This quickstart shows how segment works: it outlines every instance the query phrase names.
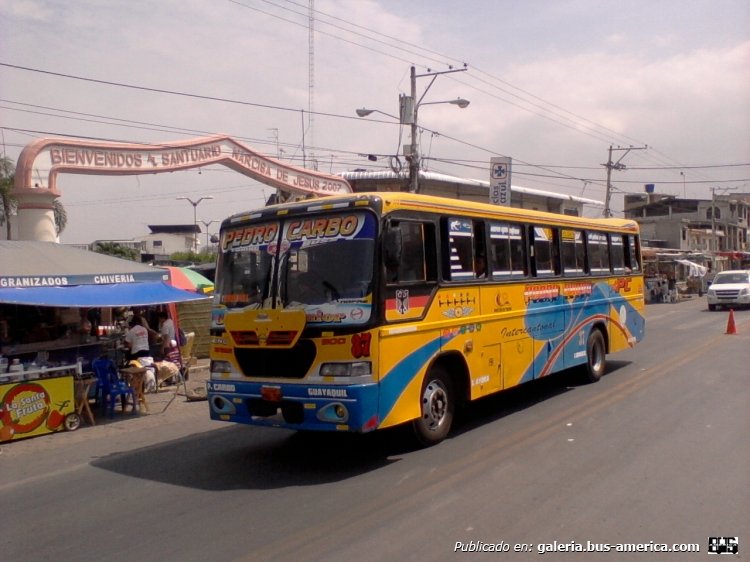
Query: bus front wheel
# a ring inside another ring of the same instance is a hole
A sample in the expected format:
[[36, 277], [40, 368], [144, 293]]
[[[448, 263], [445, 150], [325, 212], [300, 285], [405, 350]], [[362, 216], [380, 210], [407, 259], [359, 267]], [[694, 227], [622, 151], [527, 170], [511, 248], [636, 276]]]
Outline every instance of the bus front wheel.
[[604, 338], [602, 332], [597, 329], [593, 329], [589, 335], [587, 345], [586, 379], [590, 382], [597, 382], [604, 373], [606, 360], [606, 348]]
[[446, 438], [451, 428], [455, 409], [455, 402], [451, 380], [442, 368], [433, 368], [428, 373], [423, 383], [421, 397], [421, 416], [412, 422], [415, 435], [419, 443], [423, 446], [430, 446], [438, 443]]

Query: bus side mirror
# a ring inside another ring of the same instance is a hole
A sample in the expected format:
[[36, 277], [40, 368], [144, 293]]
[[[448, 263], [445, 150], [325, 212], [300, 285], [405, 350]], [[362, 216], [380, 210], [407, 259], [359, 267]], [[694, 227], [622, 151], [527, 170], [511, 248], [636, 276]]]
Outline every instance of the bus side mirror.
[[400, 229], [396, 228], [390, 228], [384, 232], [383, 240], [384, 258], [384, 262], [387, 269], [392, 270], [397, 270], [401, 261], [402, 249], [402, 238]]

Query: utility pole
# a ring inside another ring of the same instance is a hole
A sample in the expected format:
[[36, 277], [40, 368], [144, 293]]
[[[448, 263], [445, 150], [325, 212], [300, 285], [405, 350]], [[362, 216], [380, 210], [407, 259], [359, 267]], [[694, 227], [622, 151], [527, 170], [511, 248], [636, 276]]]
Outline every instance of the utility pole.
[[[469, 101], [459, 98], [455, 100], [434, 102], [423, 102], [424, 97], [438, 76], [444, 74], [467, 71], [467, 67], [456, 69], [451, 68], [446, 71], [433, 72], [417, 75], [414, 66], [410, 67], [410, 96], [402, 95], [400, 99], [400, 124], [410, 124], [411, 136], [411, 144], [408, 157], [409, 163], [409, 191], [415, 193], [419, 191], [419, 181], [420, 159], [418, 143], [418, 110], [421, 105], [447, 103], [455, 105], [463, 109], [469, 105]], [[432, 79], [418, 100], [416, 92], [416, 78], [431, 76]]]
[[[604, 165], [607, 169], [607, 178], [605, 202], [605, 207], [603, 213], [604, 217], [611, 217], [612, 215], [610, 207], [612, 188], [611, 181], [611, 174], [612, 170], [624, 170], [626, 166], [620, 163], [626, 155], [632, 150], [644, 150], [648, 148], [647, 146], [639, 147], [631, 147], [623, 148], [619, 147], [615, 148], [610, 144], [609, 151], [608, 162]], [[613, 151], [624, 151], [624, 153], [617, 161], [613, 163], [612, 158]]]
[[279, 142], [279, 129], [277, 128], [269, 128], [268, 131], [269, 129], [272, 133], [272, 137], [271, 138], [275, 141], [276, 151], [276, 158], [280, 160], [281, 158], [281, 152]]
[[412, 113], [411, 124], [411, 152], [409, 162], [409, 179], [410, 177], [409, 191], [413, 193], [417, 193], [419, 188], [418, 184], [419, 180], [419, 168], [420, 168], [418, 143], [417, 139], [418, 133], [416, 91], [416, 80], [415, 67], [411, 66], [410, 72], [411, 92]]
[[715, 217], [716, 213], [715, 198], [716, 187], [710, 188], [712, 193], [711, 204], [711, 229], [712, 233], [711, 246], [711, 251], [713, 252], [717, 251], [718, 248], [716, 236], [716, 226]]
[[317, 170], [317, 164], [314, 154], [315, 141], [314, 126], [314, 87], [315, 67], [314, 38], [315, 17], [314, 0], [309, 0], [308, 13], [308, 123], [310, 151], [310, 159], [312, 163], [312, 169]]

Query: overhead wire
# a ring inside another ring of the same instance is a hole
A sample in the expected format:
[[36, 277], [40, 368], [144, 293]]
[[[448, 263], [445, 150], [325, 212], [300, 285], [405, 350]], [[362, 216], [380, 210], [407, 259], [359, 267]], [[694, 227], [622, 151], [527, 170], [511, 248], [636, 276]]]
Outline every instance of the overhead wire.
[[[321, 20], [319, 22], [359, 36], [371, 41], [402, 50], [410, 54], [416, 54], [431, 61], [451, 67], [450, 63], [429, 55], [435, 55], [445, 59], [451, 60], [455, 63], [467, 65], [470, 71], [476, 71], [493, 80], [520, 92], [531, 99], [525, 99], [521, 96], [488, 81], [468, 74], [474, 79], [509, 95], [544, 112], [551, 113], [554, 117], [539, 112], [481, 89], [456, 76], [447, 77], [455, 82], [464, 84], [484, 94], [561, 125], [608, 142], [613, 138], [626, 139], [640, 144], [644, 143], [613, 130], [546, 100], [478, 68], [464, 60], [455, 58], [390, 35], [384, 34], [319, 10], [314, 10], [315, 13], [360, 29], [377, 36], [367, 35]], [[382, 41], [381, 37], [385, 37], [398, 43], [419, 49], [420, 53]], [[306, 17], [304, 13], [296, 12], [268, 0], [261, 0], [266, 3], [291, 12], [302, 17]], [[235, 0], [228, 0], [233, 3], [242, 5], [250, 9], [257, 9], [240, 3]], [[288, 0], [284, 1], [302, 8], [301, 4]], [[605, 137], [598, 129], [606, 131], [609, 136]], [[571, 119], [564, 114], [572, 115], [576, 119]], [[546, 105], [542, 105], [531, 100], [537, 100]], [[581, 131], [581, 126], [591, 132]], [[273, 14], [267, 14], [273, 17], [280, 17]], [[291, 22], [302, 26], [302, 23]], [[564, 119], [569, 123], [559, 120]]]
[[[77, 117], [5, 107], [5, 109], [17, 111], [26, 111], [59, 118], [79, 120], [89, 122], [164, 132], [173, 132], [187, 134], [215, 134], [210, 131], [200, 130], [119, 118], [31, 104], [4, 99], [0, 99], [2, 102], [52, 111], [69, 113]], [[555, 169], [599, 169], [594, 167], [556, 166], [527, 163], [517, 159], [514, 163], [517, 167], [526, 166], [551, 171]], [[445, 137], [462, 144], [484, 151], [491, 152], [490, 150], [467, 142], [457, 138], [434, 131], [426, 127], [420, 127], [425, 131]], [[31, 134], [47, 134], [77, 137], [66, 133], [61, 133], [6, 127], [4, 129]], [[313, 147], [315, 151], [334, 152], [353, 155], [360, 153], [328, 147]], [[261, 139], [237, 136], [238, 140], [244, 140], [255, 144], [272, 145], [271, 141]], [[558, 173], [557, 178], [590, 182], [596, 180]], [[694, 169], [721, 167], [741, 166], [744, 164], [730, 164], [728, 165], [700, 166], [690, 167]], [[116, 139], [109, 137], [98, 137], [94, 140], [117, 142], [125, 142], [121, 139]], [[653, 170], [662, 169], [655, 167], [641, 167], [636, 169]], [[441, 159], [445, 163], [457, 163], [457, 160]], [[394, 125], [391, 122], [373, 119], [373, 121]], [[159, 145], [168, 148], [170, 143], [159, 143]], [[281, 143], [286, 147], [296, 146], [286, 143]], [[89, 134], [78, 138], [92, 138]], [[129, 142], [138, 144], [139, 141], [128, 140]], [[486, 165], [476, 168], [484, 170], [486, 166]], [[141, 143], [145, 145], [151, 145], [151, 143]], [[691, 182], [689, 183], [705, 183], [705, 182]], [[665, 169], [678, 169], [671, 167]], [[325, 114], [331, 116], [334, 114]]]
[[[468, 86], [489, 96], [576, 131], [613, 144], [629, 144], [634, 143], [649, 146], [647, 143], [607, 127], [540, 97], [503, 79], [497, 77], [473, 64], [469, 64], [472, 71], [468, 76], [517, 99], [524, 104], [528, 104], [544, 112], [542, 113], [476, 87], [457, 76], [451, 76], [450, 79]], [[418, 50], [423, 58], [450, 66], [439, 59], [446, 59], [457, 63], [468, 64], [465, 59], [459, 59], [381, 32], [378, 32], [350, 21], [319, 10], [313, 10], [317, 14], [366, 32], [367, 35], [336, 25], [337, 29], [356, 34], [378, 43], [394, 48], [400, 48], [409, 53], [414, 54], [413, 50], [387, 43], [381, 39], [383, 37]], [[673, 169], [686, 169], [687, 167], [651, 146], [647, 152], [637, 154], [638, 158], [664, 165], [667, 161], [675, 165]], [[520, 95], [475, 76], [474, 72], [481, 74], [494, 81], [520, 92]], [[262, 1], [304, 17], [304, 14], [285, 8], [267, 0]], [[304, 8], [304, 6], [292, 0], [284, 0], [289, 4]], [[334, 24], [318, 20], [329, 25]], [[546, 114], [551, 113], [554, 117]]]
[[[164, 89], [147, 87], [111, 81], [101, 80], [48, 71], [0, 62], [0, 66], [32, 71], [73, 79], [89, 81], [102, 84], [142, 90], [165, 94], [178, 95], [221, 102], [241, 104], [254, 107], [284, 111], [300, 111], [296, 109], [218, 97]], [[449, 64], [430, 55], [436, 55], [444, 59], [456, 61], [460, 60], [403, 40], [399, 38], [380, 33], [365, 27], [316, 9], [315, 13], [366, 31], [373, 34], [377, 33], [379, 37], [385, 37], [401, 44], [405, 44], [418, 49], [421, 53], [406, 49], [398, 45], [393, 45], [374, 37], [356, 32], [328, 22], [323, 22], [340, 30], [355, 34], [367, 39], [410, 54], [414, 54], [440, 64]], [[553, 117], [529, 109], [489, 92], [478, 90], [487, 95], [492, 96], [506, 103], [510, 103], [543, 118], [549, 119], [557, 123], [593, 137], [599, 140], [608, 140], [604, 135], [592, 127], [587, 127], [589, 132], [580, 130], [581, 124], [567, 117], [561, 116], [570, 123], [565, 123]], [[519, 91], [528, 96], [582, 121], [590, 123], [594, 126], [616, 134], [618, 133], [541, 98], [506, 81], [499, 79], [478, 68], [477, 72]], [[529, 103], [542, 111], [551, 112], [547, 108], [539, 104], [535, 104], [520, 96], [499, 87], [485, 80], [473, 76], [471, 77], [514, 97], [525, 103]], [[234, 0], [228, 0], [232, 3], [247, 9], [255, 10], [294, 25], [302, 26], [306, 25]], [[496, 152], [436, 131], [421, 127], [423, 129], [473, 148], [495, 154]], [[375, 50], [366, 45], [344, 39], [339, 36], [333, 36], [336, 38], [390, 57], [407, 62], [403, 59], [394, 55]], [[314, 114], [330, 117], [350, 119], [356, 119], [351, 116], [318, 112]], [[266, 0], [262, 0], [268, 4], [290, 12], [301, 17], [307, 16]], [[564, 174], [561, 178], [579, 181], [585, 181], [583, 179]], [[518, 163], [536, 167], [538, 165], [527, 163], [515, 158]], [[369, 121], [389, 123], [385, 121], [370, 118]], [[674, 169], [687, 169], [687, 166], [675, 166]], [[301, 7], [298, 3], [287, 0], [288, 3]], [[316, 33], [331, 35], [317, 29]], [[469, 86], [477, 89], [476, 85]], [[431, 53], [425, 56], [424, 52]], [[558, 118], [561, 114], [555, 114]], [[313, 150], [322, 150], [317, 148]]]

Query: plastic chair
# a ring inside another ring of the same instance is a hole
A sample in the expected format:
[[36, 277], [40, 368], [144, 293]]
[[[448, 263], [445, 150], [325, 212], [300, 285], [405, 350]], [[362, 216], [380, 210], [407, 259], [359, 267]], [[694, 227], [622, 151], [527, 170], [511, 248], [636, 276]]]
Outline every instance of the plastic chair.
[[122, 401], [122, 411], [125, 412], [128, 396], [133, 404], [133, 413], [135, 413], [137, 406], [137, 402], [134, 389], [126, 384], [127, 383], [119, 378], [117, 369], [115, 363], [109, 359], [99, 359], [92, 362], [92, 367], [97, 378], [97, 400], [101, 399], [102, 407], [108, 413], [109, 417], [114, 417], [114, 410], [115, 402], [119, 397]]

